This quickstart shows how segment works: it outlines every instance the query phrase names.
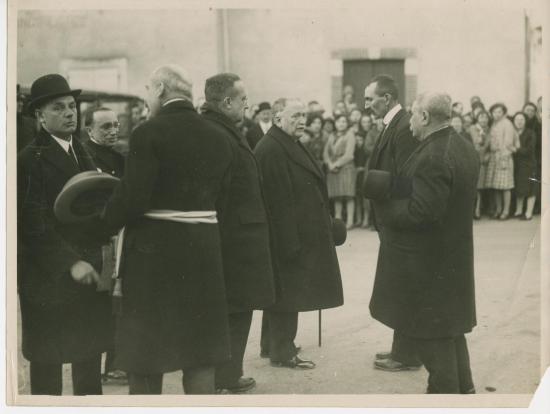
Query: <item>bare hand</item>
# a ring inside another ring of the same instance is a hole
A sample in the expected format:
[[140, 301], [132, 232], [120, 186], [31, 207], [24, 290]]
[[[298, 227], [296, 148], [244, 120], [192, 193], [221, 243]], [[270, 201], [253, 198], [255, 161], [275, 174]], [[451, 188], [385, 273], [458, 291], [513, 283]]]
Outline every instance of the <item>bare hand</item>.
[[72, 266], [70, 271], [73, 279], [78, 283], [89, 285], [95, 282], [96, 284], [99, 280], [99, 275], [95, 270], [92, 265], [87, 262], [83, 261], [78, 261]]

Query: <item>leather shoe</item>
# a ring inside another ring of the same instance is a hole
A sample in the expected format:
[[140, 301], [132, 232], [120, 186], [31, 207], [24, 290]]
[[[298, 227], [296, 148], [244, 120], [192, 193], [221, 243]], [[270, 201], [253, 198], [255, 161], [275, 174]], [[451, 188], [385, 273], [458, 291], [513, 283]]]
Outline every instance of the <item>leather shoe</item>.
[[218, 388], [216, 394], [226, 394], [228, 393], [233, 394], [242, 393], [247, 391], [255, 387], [256, 383], [255, 379], [250, 377], [240, 377], [235, 384], [221, 388]]
[[390, 352], [380, 352], [375, 354], [375, 359], [377, 360], [390, 359], [392, 355], [390, 350]]
[[374, 361], [374, 368], [378, 369], [391, 372], [404, 371], [415, 371], [420, 369], [422, 365], [414, 366], [406, 365], [394, 360], [390, 358], [389, 359], [379, 360]]
[[271, 361], [271, 366], [276, 367], [282, 367], [302, 369], [313, 369], [317, 366], [313, 361], [301, 358], [296, 355], [289, 360], [285, 361]]
[[[262, 349], [260, 353], [260, 357], [263, 358], [269, 358], [270, 356], [269, 351]], [[295, 351], [297, 355], [301, 350], [301, 346], [299, 345], [297, 346], [295, 346]]]

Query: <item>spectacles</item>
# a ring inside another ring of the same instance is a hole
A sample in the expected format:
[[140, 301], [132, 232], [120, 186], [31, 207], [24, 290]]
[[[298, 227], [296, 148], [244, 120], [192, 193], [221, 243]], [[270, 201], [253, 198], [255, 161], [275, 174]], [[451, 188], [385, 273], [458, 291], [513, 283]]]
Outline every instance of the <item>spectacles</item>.
[[107, 131], [113, 128], [118, 129], [119, 129], [120, 125], [120, 123], [116, 121], [114, 122], [109, 122], [105, 123], [100, 126], [100, 129]]

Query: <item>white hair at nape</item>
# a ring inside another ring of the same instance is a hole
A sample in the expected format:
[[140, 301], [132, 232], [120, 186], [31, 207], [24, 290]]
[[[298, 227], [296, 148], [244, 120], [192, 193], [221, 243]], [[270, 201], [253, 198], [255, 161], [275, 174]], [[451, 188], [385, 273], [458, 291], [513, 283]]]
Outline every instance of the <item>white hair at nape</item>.
[[439, 121], [446, 121], [450, 119], [452, 111], [452, 100], [449, 94], [442, 92], [424, 92], [417, 97], [416, 102], [419, 109], [427, 112], [435, 119]]
[[157, 84], [161, 83], [164, 85], [166, 92], [175, 95], [180, 95], [192, 101], [192, 82], [190, 77], [186, 71], [183, 68], [176, 64], [166, 64], [157, 68], [152, 72], [151, 79], [151, 84]]

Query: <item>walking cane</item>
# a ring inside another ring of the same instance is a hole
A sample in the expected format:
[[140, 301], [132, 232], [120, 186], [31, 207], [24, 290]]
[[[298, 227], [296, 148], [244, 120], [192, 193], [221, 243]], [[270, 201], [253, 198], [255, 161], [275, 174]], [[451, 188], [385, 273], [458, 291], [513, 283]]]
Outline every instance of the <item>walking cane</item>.
[[322, 345], [322, 325], [321, 327], [322, 321], [322, 317], [321, 310], [318, 310], [318, 346], [321, 347]]

